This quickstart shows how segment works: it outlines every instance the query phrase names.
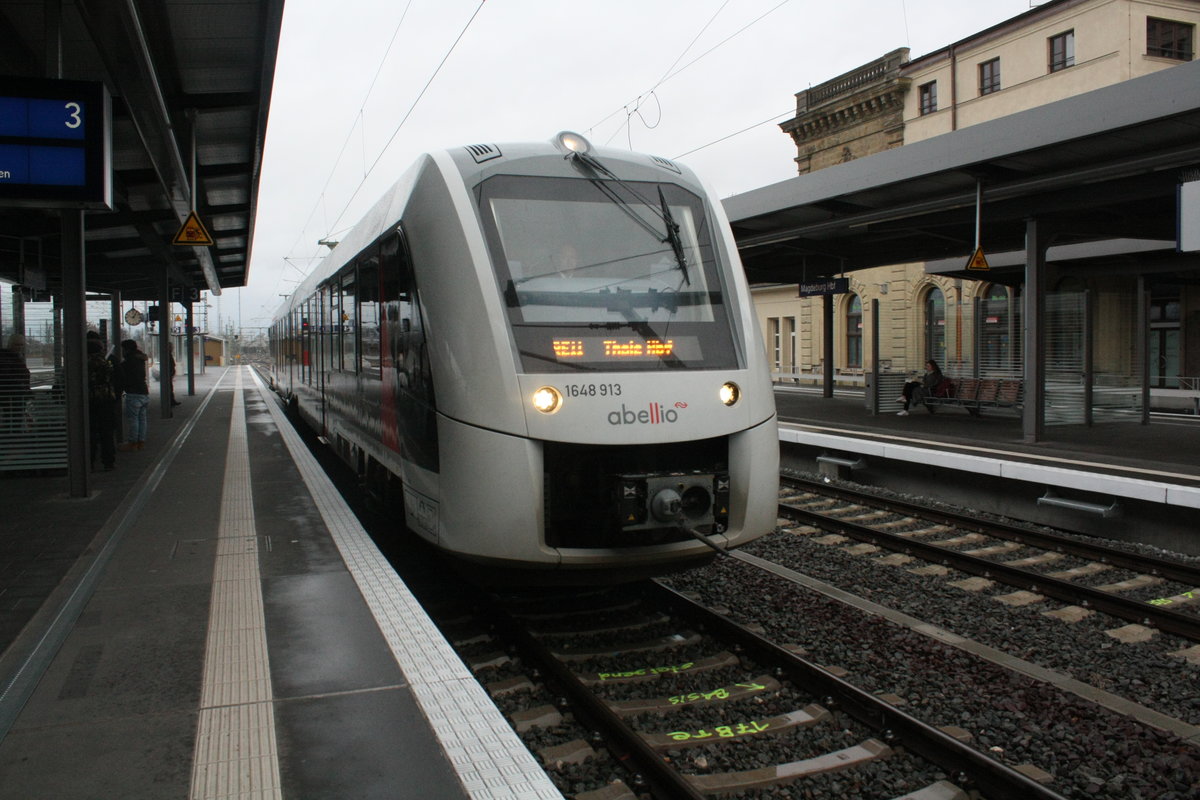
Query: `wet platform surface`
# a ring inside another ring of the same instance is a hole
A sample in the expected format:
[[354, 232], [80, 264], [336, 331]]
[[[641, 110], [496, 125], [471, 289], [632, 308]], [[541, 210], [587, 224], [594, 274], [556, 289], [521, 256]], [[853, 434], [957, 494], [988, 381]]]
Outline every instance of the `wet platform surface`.
[[5, 509], [0, 545], [0, 796], [18, 798], [416, 797], [553, 798], [560, 795], [364, 533], [249, 368], [229, 368], [198, 376], [194, 397], [184, 397], [173, 418], [164, 420], [152, 405], [147, 446], [142, 452], [119, 452], [115, 471], [94, 473], [92, 497], [73, 500], [62, 475], [0, 478], [0, 501]]
[[1092, 426], [1078, 425], [1047, 426], [1042, 442], [1025, 443], [1021, 420], [1015, 411], [989, 410], [976, 417], [962, 409], [943, 408], [932, 414], [923, 409], [913, 409], [908, 416], [898, 416], [894, 409], [875, 415], [870, 413], [861, 394], [839, 394], [827, 399], [818, 393], [777, 387], [775, 394], [781, 428], [798, 427], [813, 431], [846, 432], [872, 440], [894, 442], [917, 448], [949, 449], [978, 456], [1039, 463], [1200, 488], [1200, 418], [1190, 415], [1153, 415], [1147, 426], [1135, 421], [1099, 423]]

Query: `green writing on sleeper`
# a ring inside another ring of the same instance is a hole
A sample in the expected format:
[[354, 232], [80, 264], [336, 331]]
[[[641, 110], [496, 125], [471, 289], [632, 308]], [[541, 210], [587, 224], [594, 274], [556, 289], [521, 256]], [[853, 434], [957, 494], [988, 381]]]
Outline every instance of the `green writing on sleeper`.
[[733, 725], [716, 726], [712, 730], [704, 729], [696, 731], [677, 731], [667, 734], [675, 741], [691, 741], [721, 738], [735, 738], [741, 736], [756, 735], [766, 731], [771, 727], [769, 722], [746, 722]]
[[[676, 705], [700, 701], [709, 701], [717, 699], [724, 700], [730, 697], [730, 688], [721, 688], [706, 692], [695, 692], [669, 697], [669, 703]], [[767, 689], [765, 685], [757, 683], [748, 683], [746, 684], [735, 684], [733, 688], [745, 689], [749, 691], [761, 691]]]
[[1182, 602], [1197, 598], [1197, 590], [1192, 590], [1183, 593], [1173, 598], [1158, 598], [1148, 601], [1150, 605], [1159, 606], [1164, 606], [1169, 605], [1175, 602]]
[[695, 665], [694, 661], [678, 665], [661, 666], [618, 672], [604, 672], [598, 673], [598, 677], [601, 681], [608, 680], [664, 674], [670, 673], [673, 674], [686, 671], [692, 669]]

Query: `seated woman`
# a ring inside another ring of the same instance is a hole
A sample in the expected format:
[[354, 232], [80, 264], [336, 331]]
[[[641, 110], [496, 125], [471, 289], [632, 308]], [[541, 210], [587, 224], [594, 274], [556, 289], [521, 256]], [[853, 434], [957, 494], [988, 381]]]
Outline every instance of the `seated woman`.
[[925, 396], [933, 395], [935, 389], [943, 380], [943, 376], [936, 362], [931, 359], [925, 365], [926, 373], [920, 381], [910, 381], [905, 383], [902, 392], [902, 396], [897, 400], [903, 403], [904, 408], [897, 413], [901, 416], [907, 416], [910, 403], [920, 403]]

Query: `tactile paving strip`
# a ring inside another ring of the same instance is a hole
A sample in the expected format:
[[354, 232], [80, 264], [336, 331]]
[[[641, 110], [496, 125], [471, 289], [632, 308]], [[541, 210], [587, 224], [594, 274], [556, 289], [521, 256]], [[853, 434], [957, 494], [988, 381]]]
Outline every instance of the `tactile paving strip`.
[[282, 797], [275, 731], [264, 612], [258, 561], [258, 547], [253, 510], [241, 368], [237, 372], [224, 478], [198, 726], [190, 795], [191, 800], [270, 800]]
[[563, 797], [480, 686], [376, 547], [320, 468], [256, 375], [257, 386], [348, 568], [441, 745], [473, 800], [554, 800]]

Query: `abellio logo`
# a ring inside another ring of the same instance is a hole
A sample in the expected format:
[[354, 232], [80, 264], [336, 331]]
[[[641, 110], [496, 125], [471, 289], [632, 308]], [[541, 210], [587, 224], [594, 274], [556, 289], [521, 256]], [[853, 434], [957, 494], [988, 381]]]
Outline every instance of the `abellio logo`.
[[630, 410], [622, 403], [621, 410], [609, 412], [607, 418], [610, 425], [618, 426], [623, 425], [646, 424], [652, 425], [677, 422], [679, 415], [679, 410], [687, 408], [687, 404], [681, 401], [674, 403], [674, 407], [668, 407], [656, 402], [652, 403], [644, 410]]

